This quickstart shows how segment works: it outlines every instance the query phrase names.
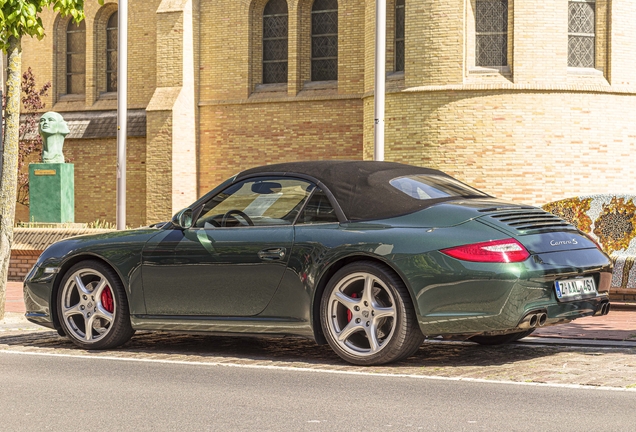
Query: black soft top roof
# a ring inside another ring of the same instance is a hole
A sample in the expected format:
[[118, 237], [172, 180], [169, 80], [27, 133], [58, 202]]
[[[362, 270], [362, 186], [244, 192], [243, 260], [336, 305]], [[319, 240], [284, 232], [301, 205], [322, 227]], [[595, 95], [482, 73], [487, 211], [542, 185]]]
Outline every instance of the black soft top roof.
[[389, 183], [392, 179], [409, 175], [430, 175], [450, 177], [446, 174], [437, 170], [390, 162], [368, 161], [308, 161], [276, 164], [258, 167], [241, 172], [235, 179], [239, 180], [248, 177], [271, 174], [293, 176], [294, 174], [311, 177], [324, 185], [337, 201], [343, 211], [345, 219], [353, 221], [383, 219], [412, 213], [448, 199], [444, 198], [425, 200], [413, 198], [397, 189]]

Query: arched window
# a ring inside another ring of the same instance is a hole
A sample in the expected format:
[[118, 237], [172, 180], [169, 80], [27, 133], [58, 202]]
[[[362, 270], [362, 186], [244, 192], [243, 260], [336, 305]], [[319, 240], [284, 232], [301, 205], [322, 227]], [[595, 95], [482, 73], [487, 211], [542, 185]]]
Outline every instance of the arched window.
[[117, 57], [118, 51], [118, 13], [116, 10], [109, 18], [107, 23], [106, 30], [106, 92], [117, 92], [117, 77], [118, 61]]
[[263, 14], [263, 83], [286, 83], [288, 78], [288, 8], [286, 0], [270, 0], [266, 5]]
[[312, 9], [312, 24], [311, 28], [312, 44], [311, 81], [320, 81], [337, 80], [338, 74], [338, 5], [337, 0], [315, 0]]
[[405, 55], [405, 0], [396, 0], [395, 17], [395, 72], [404, 71]]
[[568, 40], [568, 67], [595, 68], [596, 17], [595, 2], [592, 0], [579, 0], [577, 1], [569, 1]]
[[66, 67], [67, 83], [66, 94], [85, 94], [86, 90], [86, 30], [85, 21], [81, 21], [78, 25], [72, 19], [68, 24], [66, 32], [66, 50], [67, 62]]

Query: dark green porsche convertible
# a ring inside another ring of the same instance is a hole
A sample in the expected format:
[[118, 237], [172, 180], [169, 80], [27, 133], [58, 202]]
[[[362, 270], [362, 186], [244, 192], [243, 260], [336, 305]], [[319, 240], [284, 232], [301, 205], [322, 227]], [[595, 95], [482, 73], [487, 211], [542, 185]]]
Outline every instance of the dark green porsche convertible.
[[537, 327], [565, 323], [584, 316], [607, 314], [610, 307], [607, 293], [611, 278], [611, 261], [589, 238], [568, 223], [538, 208], [502, 202], [435, 170], [387, 162], [323, 161], [280, 164], [250, 169], [231, 178], [175, 216], [171, 222], [140, 229], [72, 238], [51, 245], [41, 256], [25, 280], [26, 318], [54, 329], [85, 349], [109, 349], [126, 343], [137, 329], [185, 332], [207, 332], [240, 335], [296, 335], [329, 344], [344, 360], [361, 365], [378, 365], [412, 356], [426, 337], [442, 337], [492, 344], [511, 342], [527, 336]]

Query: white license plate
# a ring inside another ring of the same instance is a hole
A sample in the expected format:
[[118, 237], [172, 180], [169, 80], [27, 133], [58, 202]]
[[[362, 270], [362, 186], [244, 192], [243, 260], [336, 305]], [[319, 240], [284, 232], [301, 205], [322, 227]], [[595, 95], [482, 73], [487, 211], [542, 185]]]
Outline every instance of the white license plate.
[[594, 279], [591, 277], [583, 277], [585, 278], [580, 278], [555, 281], [556, 296], [558, 300], [563, 301], [580, 299], [597, 296], [597, 292]]

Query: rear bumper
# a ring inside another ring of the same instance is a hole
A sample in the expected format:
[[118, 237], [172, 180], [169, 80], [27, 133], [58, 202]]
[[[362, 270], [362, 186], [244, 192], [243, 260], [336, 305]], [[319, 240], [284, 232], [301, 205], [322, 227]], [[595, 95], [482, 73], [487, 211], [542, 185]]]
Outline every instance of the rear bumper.
[[[573, 251], [533, 255], [522, 263], [495, 264], [491, 263], [475, 263], [456, 260], [438, 252], [433, 252], [403, 261], [400, 268], [410, 285], [421, 331], [428, 336], [453, 335], [504, 334], [523, 330], [521, 321], [529, 312], [542, 311], [548, 315], [544, 325], [555, 325], [597, 313], [603, 304], [609, 301], [608, 292], [611, 281], [611, 263], [607, 256], [597, 249], [584, 249]], [[595, 297], [568, 301], [558, 301], [555, 289], [555, 280], [574, 278], [592, 275], [595, 281], [598, 293]]]

